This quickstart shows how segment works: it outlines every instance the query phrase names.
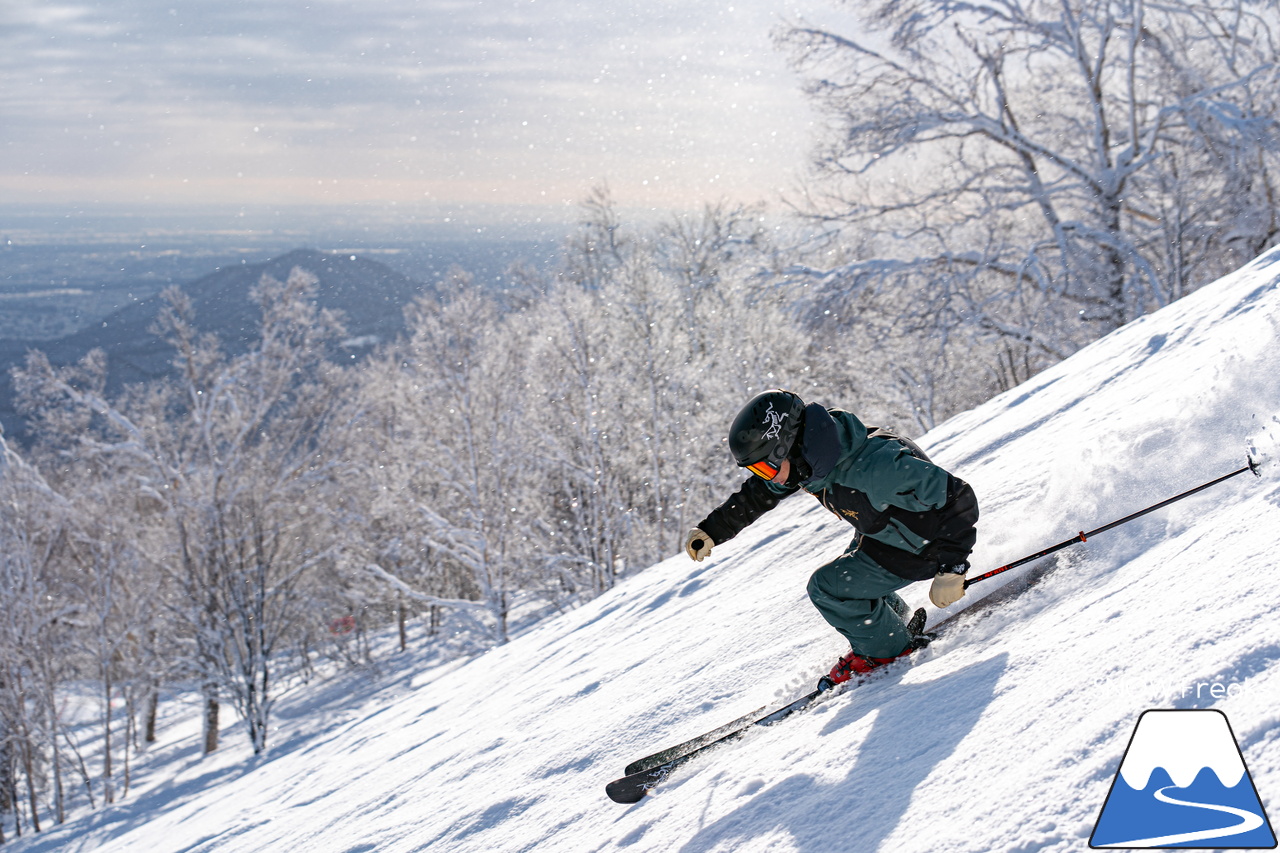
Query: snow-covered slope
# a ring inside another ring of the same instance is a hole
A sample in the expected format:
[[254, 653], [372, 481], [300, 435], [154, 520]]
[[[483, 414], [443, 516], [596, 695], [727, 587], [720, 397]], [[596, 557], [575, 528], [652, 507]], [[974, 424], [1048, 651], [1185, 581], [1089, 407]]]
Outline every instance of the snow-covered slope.
[[[14, 850], [449, 851], [1079, 851], [1086, 843], [1139, 715], [1149, 708], [1215, 707], [1227, 713], [1262, 800], [1280, 813], [1280, 583], [1280, 465], [1259, 480], [1247, 474], [1058, 554], [1056, 570], [1005, 603], [961, 616], [939, 641], [904, 665], [779, 726], [753, 732], [682, 771], [638, 806], [615, 806], [602, 791], [631, 759], [808, 688], [844, 649], [804, 597], [807, 574], [847, 545], [851, 531], [801, 494], [699, 564], [674, 556], [589, 604], [463, 666], [401, 673], [374, 693], [330, 700], [324, 717], [297, 722], [283, 714], [277, 749], [259, 764], [246, 761], [234, 735], [224, 755], [201, 762], [188, 750], [171, 782], [154, 774], [128, 802], [17, 844]], [[1249, 449], [1270, 453], [1280, 435], [1280, 251], [1273, 251], [1234, 275], [1118, 332], [1020, 387], [940, 427], [921, 441], [934, 457], [973, 484], [983, 504], [976, 570], [998, 566], [1241, 466]], [[973, 588], [955, 611], [1019, 575], [1022, 569]], [[927, 584], [917, 584], [906, 597], [923, 605]], [[857, 400], [822, 400], [857, 409]]]

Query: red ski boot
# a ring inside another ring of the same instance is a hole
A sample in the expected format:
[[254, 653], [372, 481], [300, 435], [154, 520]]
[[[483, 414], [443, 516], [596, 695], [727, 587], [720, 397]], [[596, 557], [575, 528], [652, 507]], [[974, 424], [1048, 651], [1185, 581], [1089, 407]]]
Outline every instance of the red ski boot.
[[838, 684], [848, 681], [856, 675], [863, 675], [910, 654], [914, 651], [928, 645], [935, 635], [922, 632], [925, 621], [925, 612], [920, 608], [906, 625], [912, 638], [905, 650], [896, 656], [887, 658], [878, 658], [870, 657], [851, 651], [839, 660], [829, 673], [819, 681], [819, 690], [826, 690]]
[[862, 675], [870, 672], [909, 654], [914, 651], [914, 647], [910, 646], [896, 657], [884, 658], [876, 658], [864, 656], [856, 652], [851, 651], [839, 660], [827, 676], [820, 680], [820, 685], [825, 683], [828, 687], [848, 681], [856, 675]]

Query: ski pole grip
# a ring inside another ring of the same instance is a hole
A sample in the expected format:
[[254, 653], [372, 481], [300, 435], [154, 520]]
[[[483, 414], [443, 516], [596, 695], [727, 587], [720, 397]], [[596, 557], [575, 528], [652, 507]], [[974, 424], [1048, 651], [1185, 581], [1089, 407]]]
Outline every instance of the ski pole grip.
[[704, 547], [705, 543], [703, 539], [698, 538], [691, 541], [690, 544], [691, 547], [695, 552], [700, 550]]

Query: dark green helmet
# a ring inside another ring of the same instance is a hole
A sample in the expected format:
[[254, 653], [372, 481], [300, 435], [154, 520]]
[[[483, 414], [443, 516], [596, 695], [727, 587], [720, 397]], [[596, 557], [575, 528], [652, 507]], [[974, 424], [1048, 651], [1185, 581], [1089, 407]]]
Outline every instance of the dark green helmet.
[[764, 461], [778, 469], [790, 452], [799, 433], [805, 404], [798, 395], [783, 390], [770, 390], [754, 396], [733, 420], [729, 435], [729, 447], [736, 462], [741, 468]]

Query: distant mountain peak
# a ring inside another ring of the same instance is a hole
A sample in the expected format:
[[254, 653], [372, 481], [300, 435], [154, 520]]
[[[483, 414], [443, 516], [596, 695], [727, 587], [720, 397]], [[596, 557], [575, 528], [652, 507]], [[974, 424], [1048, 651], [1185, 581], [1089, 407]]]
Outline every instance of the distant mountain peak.
[[[317, 276], [316, 301], [321, 308], [336, 310], [341, 315], [347, 335], [339, 346], [344, 354], [370, 350], [379, 343], [396, 339], [405, 330], [404, 307], [422, 295], [439, 295], [435, 287], [410, 278], [377, 261], [352, 252], [328, 252], [302, 247], [261, 263], [225, 265], [200, 278], [178, 285], [191, 299], [197, 329], [217, 334], [229, 355], [246, 351], [257, 337], [260, 312], [249, 295], [265, 274], [282, 281], [297, 267]], [[38, 346], [56, 366], [73, 363], [93, 348], [102, 348], [108, 356], [108, 389], [113, 393], [126, 384], [154, 379], [169, 374], [173, 368], [171, 347], [152, 331], [163, 300], [153, 295], [123, 307], [97, 322], [62, 338], [40, 342]], [[12, 387], [6, 369], [25, 357], [26, 343], [14, 340], [1, 352], [8, 364], [0, 364], [0, 419], [10, 436], [25, 436], [25, 425], [14, 412]]]

